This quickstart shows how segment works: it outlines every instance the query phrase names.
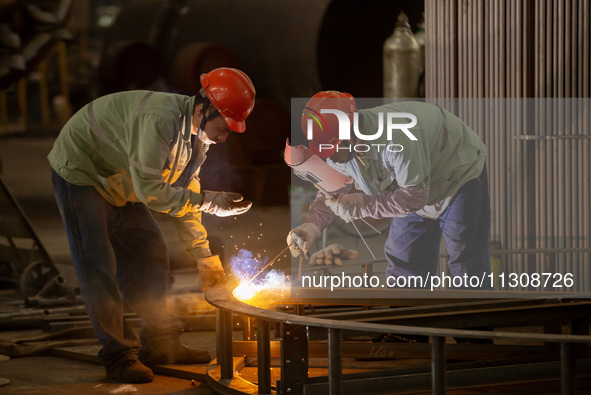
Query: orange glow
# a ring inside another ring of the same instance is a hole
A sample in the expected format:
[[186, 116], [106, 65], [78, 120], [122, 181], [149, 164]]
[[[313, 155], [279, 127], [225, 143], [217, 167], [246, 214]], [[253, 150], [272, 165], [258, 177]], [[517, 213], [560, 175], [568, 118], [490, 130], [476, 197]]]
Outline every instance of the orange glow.
[[272, 271], [265, 276], [262, 280], [255, 283], [243, 282], [233, 290], [233, 294], [235, 298], [247, 304], [263, 308], [267, 308], [273, 304], [280, 304], [290, 297], [291, 290], [288, 276], [282, 273]]

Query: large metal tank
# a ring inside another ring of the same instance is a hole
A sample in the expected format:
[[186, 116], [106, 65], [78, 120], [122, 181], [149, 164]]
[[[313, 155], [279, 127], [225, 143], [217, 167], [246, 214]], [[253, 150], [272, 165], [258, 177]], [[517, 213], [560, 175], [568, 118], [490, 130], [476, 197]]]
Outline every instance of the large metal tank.
[[402, 11], [398, 17], [395, 30], [392, 35], [384, 42], [383, 53], [383, 66], [384, 70], [383, 79], [383, 93], [384, 97], [395, 98], [411, 98], [418, 97], [419, 93], [419, 80], [422, 66], [420, 45], [413, 34], [407, 17]]
[[285, 0], [279, 1], [257, 0], [200, 0], [188, 1], [134, 0], [125, 5], [111, 29], [107, 45], [117, 41], [140, 41], [154, 44], [161, 52], [164, 59], [170, 63], [182, 48], [195, 42], [222, 44], [233, 52], [243, 70], [252, 78], [257, 90], [257, 96], [277, 100], [288, 110], [291, 97], [308, 97], [323, 89], [345, 90], [358, 97], [382, 97], [382, 43], [392, 32], [395, 17], [403, 7], [413, 25], [420, 22], [424, 3], [386, 0], [373, 0], [370, 4], [357, 0]]
[[[290, 178], [289, 168], [283, 163], [282, 152], [291, 129], [289, 113], [292, 97], [310, 97], [319, 90], [332, 89], [346, 91], [358, 97], [380, 97], [382, 93], [382, 43], [392, 31], [394, 19], [404, 1], [374, 0], [370, 4], [357, 0], [248, 0], [133, 0], [127, 3], [111, 28], [105, 46], [103, 65], [138, 64], [116, 60], [128, 53], [120, 43], [143, 43], [156, 50], [166, 67], [162, 77], [166, 79], [171, 90], [194, 95], [199, 86], [198, 77], [209, 68], [224, 66], [238, 67], [247, 73], [254, 83], [257, 91], [257, 100], [252, 114], [247, 121], [247, 132], [211, 149], [201, 175], [204, 188], [219, 190], [238, 190], [257, 203], [272, 205], [287, 203]], [[101, 69], [104, 74], [114, 79], [119, 75], [128, 75], [119, 90], [131, 89], [128, 82], [136, 80], [134, 72], [108, 66]], [[415, 23], [420, 21], [423, 5], [420, 1], [406, 10]], [[140, 75], [157, 75], [159, 62], [142, 62], [146, 70]]]

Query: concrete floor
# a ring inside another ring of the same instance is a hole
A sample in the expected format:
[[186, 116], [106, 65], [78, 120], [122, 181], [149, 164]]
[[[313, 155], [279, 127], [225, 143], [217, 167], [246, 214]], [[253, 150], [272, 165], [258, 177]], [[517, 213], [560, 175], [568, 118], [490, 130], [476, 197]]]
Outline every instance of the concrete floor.
[[0, 362], [0, 377], [10, 380], [8, 384], [0, 387], [0, 394], [26, 394], [35, 395], [50, 394], [54, 395], [87, 394], [117, 394], [134, 392], [142, 394], [185, 394], [208, 395], [213, 393], [206, 384], [197, 382], [193, 386], [192, 381], [157, 375], [152, 383], [144, 384], [122, 384], [111, 381], [106, 378], [102, 366], [93, 363], [49, 356], [29, 357]]

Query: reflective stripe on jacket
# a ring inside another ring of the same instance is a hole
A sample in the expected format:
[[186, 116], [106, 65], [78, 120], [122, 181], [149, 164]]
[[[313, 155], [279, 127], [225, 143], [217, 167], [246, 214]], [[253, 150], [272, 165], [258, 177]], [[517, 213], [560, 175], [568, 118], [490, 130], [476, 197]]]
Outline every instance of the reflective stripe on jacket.
[[[138, 91], [126, 91], [100, 97], [79, 110], [64, 126], [48, 156], [52, 168], [63, 178], [72, 184], [93, 186], [107, 201], [116, 206], [122, 206], [130, 202], [141, 202], [147, 205], [150, 209], [177, 217], [187, 216], [183, 219], [197, 238], [205, 240], [205, 231], [201, 225], [200, 214], [191, 211], [202, 203], [197, 169], [187, 189], [172, 186], [182, 172], [191, 157], [191, 122], [195, 101], [195, 97], [160, 92]], [[208, 145], [200, 144], [197, 151], [199, 167], [205, 159]]]

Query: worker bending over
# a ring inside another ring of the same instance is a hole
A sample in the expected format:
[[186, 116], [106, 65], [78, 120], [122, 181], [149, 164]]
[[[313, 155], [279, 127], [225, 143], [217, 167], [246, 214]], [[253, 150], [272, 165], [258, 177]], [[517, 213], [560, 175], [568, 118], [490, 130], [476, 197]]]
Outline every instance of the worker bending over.
[[[201, 212], [222, 216], [244, 214], [252, 205], [239, 194], [230, 192], [201, 191], [198, 175], [210, 145], [224, 142], [231, 132], [241, 133], [245, 132], [245, 120], [254, 107], [255, 90], [251, 80], [242, 71], [229, 68], [219, 68], [201, 76], [202, 91], [194, 97], [152, 91], [127, 91], [101, 97], [88, 104], [75, 114], [62, 129], [48, 158], [52, 168], [52, 179], [55, 195], [67, 234], [74, 264], [93, 329], [102, 347], [99, 354], [110, 378], [124, 382], [138, 383], [151, 381], [154, 373], [146, 366], [163, 363], [204, 363], [212, 359], [207, 351], [190, 349], [179, 342], [180, 328], [172, 319], [167, 306], [169, 259], [163, 235], [151, 214], [152, 210], [180, 218], [185, 226], [180, 240], [187, 242], [187, 250], [197, 261], [201, 285], [207, 287], [224, 278], [224, 272], [219, 257], [211, 255], [206, 231], [201, 222]], [[139, 338], [125, 323], [123, 316], [125, 304], [144, 320]]]
[[[392, 218], [384, 254], [389, 262], [386, 272], [386, 280], [403, 276], [421, 276], [426, 280], [429, 273], [436, 276], [440, 242], [443, 233], [449, 258], [448, 266], [453, 276], [475, 275], [479, 277], [490, 272], [489, 246], [490, 206], [485, 158], [486, 149], [478, 135], [454, 115], [435, 105], [419, 102], [399, 102], [368, 109], [357, 110], [354, 98], [346, 92], [324, 91], [313, 96], [306, 106], [302, 116], [302, 127], [309, 140], [309, 148], [336, 170], [354, 179], [354, 188], [343, 188], [335, 198], [327, 199], [323, 193], [318, 193], [303, 223], [289, 233], [287, 242], [292, 246], [292, 256], [307, 253], [313, 242], [331, 222], [335, 214], [347, 222], [360, 218]], [[395, 130], [389, 135], [385, 132], [370, 141], [362, 141], [354, 130], [349, 130], [350, 139], [340, 139], [339, 127], [342, 122], [335, 114], [346, 114], [350, 125], [364, 136], [377, 135], [376, 131], [385, 130], [386, 114], [391, 112], [409, 114], [416, 119], [416, 124], [407, 130]], [[328, 251], [319, 251], [312, 259], [312, 263], [332, 260], [334, 247], [328, 246]], [[318, 118], [319, 113], [325, 122], [316, 122]], [[393, 285], [397, 281], [386, 281]]]

